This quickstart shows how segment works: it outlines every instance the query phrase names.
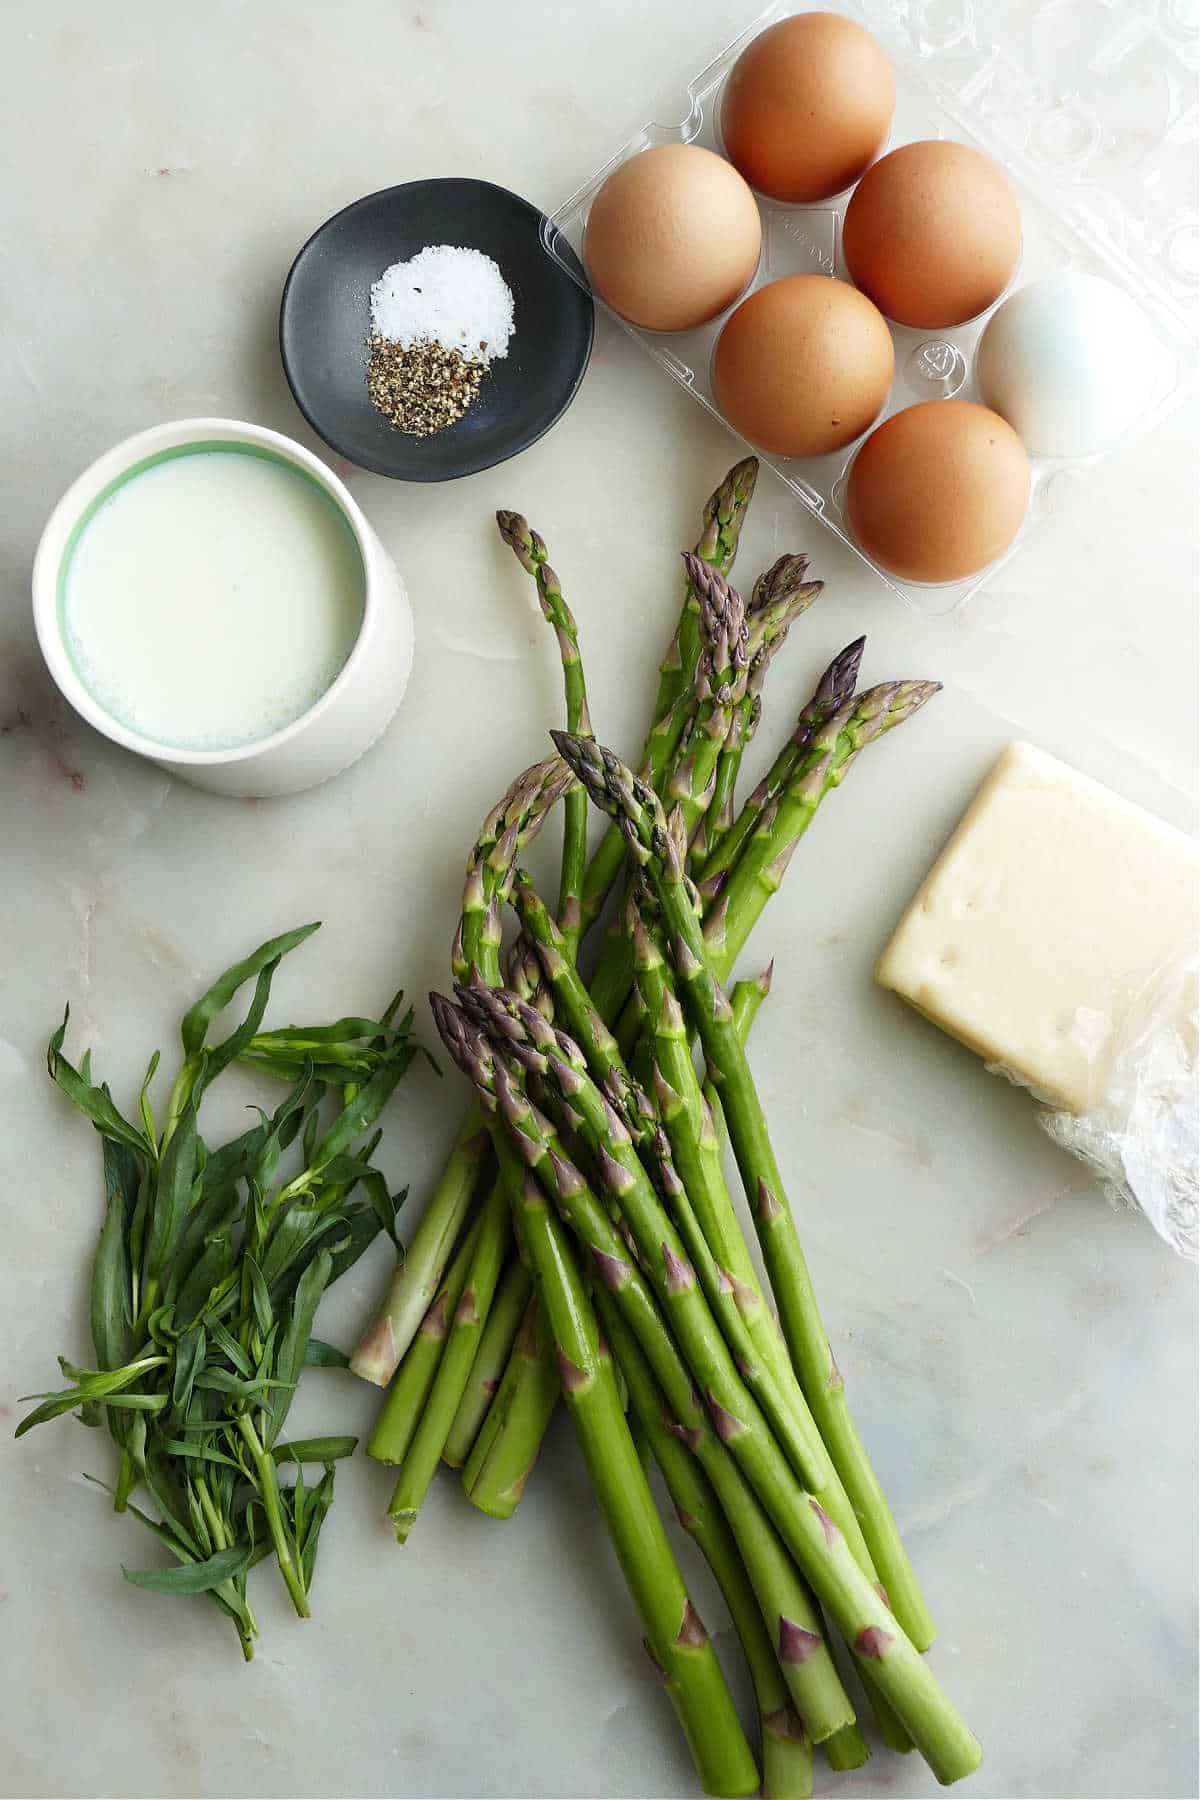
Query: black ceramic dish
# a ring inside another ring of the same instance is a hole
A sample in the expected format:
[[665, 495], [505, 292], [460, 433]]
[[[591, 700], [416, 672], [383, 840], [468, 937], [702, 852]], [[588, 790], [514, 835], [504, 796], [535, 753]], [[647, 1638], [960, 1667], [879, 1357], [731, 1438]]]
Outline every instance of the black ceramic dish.
[[[279, 332], [283, 365], [297, 405], [316, 432], [346, 459], [380, 474], [410, 481], [441, 481], [480, 471], [508, 459], [536, 441], [567, 409], [585, 372], [594, 335], [592, 298], [547, 255], [540, 238], [544, 215], [520, 196], [481, 180], [445, 178], [416, 181], [376, 192], [348, 206], [321, 226], [298, 253], [283, 290]], [[492, 362], [474, 406], [454, 425], [418, 441], [396, 430], [375, 410], [368, 397], [365, 377], [370, 288], [387, 266], [436, 243], [479, 249], [496, 262], [514, 297], [514, 329], [506, 357]]]

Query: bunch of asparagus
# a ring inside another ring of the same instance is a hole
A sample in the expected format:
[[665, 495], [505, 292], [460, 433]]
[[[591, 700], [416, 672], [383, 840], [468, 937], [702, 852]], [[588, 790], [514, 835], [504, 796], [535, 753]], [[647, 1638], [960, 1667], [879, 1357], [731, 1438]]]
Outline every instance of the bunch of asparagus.
[[[637, 774], [592, 737], [576, 627], [541, 538], [519, 514], [498, 514], [500, 531], [532, 578], [562, 653], [568, 730], [552, 733], [559, 755], [524, 772], [487, 817], [470, 855], [452, 958], [454, 997], [430, 997], [441, 1040], [477, 1092], [428, 1207], [351, 1367], [389, 1390], [368, 1452], [399, 1469], [389, 1510], [400, 1542], [410, 1534], [440, 1459], [460, 1468], [469, 1499], [500, 1518], [517, 1507], [560, 1392], [571, 1416], [646, 1638], [710, 1794], [749, 1794], [761, 1779], [709, 1640], [689, 1595], [646, 1480], [645, 1462], [655, 1460], [679, 1518], [711, 1565], [746, 1653], [760, 1716], [764, 1791], [784, 1799], [812, 1793], [812, 1744], [839, 1770], [861, 1765], [868, 1751], [828, 1638], [842, 1637], [889, 1746], [919, 1748], [942, 1783], [975, 1769], [981, 1752], [922, 1658], [935, 1633], [893, 1518], [849, 1414], [744, 1048], [771, 973], [725, 988], [737, 959], [824, 797], [841, 783], [860, 750], [920, 709], [938, 684], [891, 681], [856, 694], [863, 640], [846, 647], [825, 672], [766, 776], [737, 811], [735, 797], [742, 756], [759, 723], [765, 677], [792, 624], [820, 593], [803, 557], [781, 557], [743, 599], [727, 580], [758, 470], [752, 458], [736, 466], [708, 502]], [[564, 816], [560, 893], [552, 912], [521, 865], [522, 852], [561, 798]], [[725, 1179], [727, 1141], [749, 1200], [767, 1280], [761, 1281]], [[583, 938], [618, 887], [614, 922], [586, 979], [577, 964]], [[609, 816], [605, 835], [587, 858], [588, 800]], [[515, 911], [519, 933], [502, 956], [504, 908]]]

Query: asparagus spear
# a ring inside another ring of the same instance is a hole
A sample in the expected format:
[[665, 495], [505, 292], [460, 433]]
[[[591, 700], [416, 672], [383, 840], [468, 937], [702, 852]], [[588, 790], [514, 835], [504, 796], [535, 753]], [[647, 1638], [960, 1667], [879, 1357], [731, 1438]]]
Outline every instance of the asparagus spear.
[[531, 1294], [496, 1396], [485, 1416], [463, 1470], [463, 1490], [476, 1507], [496, 1518], [509, 1518], [518, 1505], [559, 1396], [559, 1378], [553, 1355], [553, 1344], [536, 1294]]
[[[679, 1082], [680, 1093], [661, 1080], [662, 1057], [655, 1069], [660, 1076], [655, 1089], [670, 1138], [672, 1121], [681, 1146], [685, 1188], [690, 1172], [694, 1192], [713, 1187], [709, 1197], [711, 1244], [721, 1243], [727, 1256], [728, 1285], [736, 1295], [740, 1311], [755, 1334], [756, 1349], [786, 1389], [796, 1381], [790, 1359], [773, 1319], [769, 1319], [723, 1177], [724, 1131], [716, 1132], [714, 1119], [724, 1120], [714, 1089], [707, 1083], [703, 1101], [698, 1101], [698, 1082], [681, 1016], [673, 1000], [659, 948], [651, 941], [644, 947], [638, 985], [645, 998], [647, 1029], [654, 1031], [655, 1044], [668, 1056], [669, 1078]], [[831, 1493], [818, 1496], [845, 1533], [856, 1560], [871, 1580], [878, 1579], [862, 1530], [836, 1473], [831, 1471]], [[737, 984], [730, 1001], [735, 1031], [744, 1045], [757, 1010], [770, 988], [771, 968], [755, 979]], [[902, 1753], [912, 1748], [912, 1741], [866, 1671], [861, 1673], [887, 1745]], [[850, 1726], [834, 1754], [849, 1767], [865, 1762], [868, 1752], [856, 1726]], [[692, 1236], [686, 1238], [697, 1268], [709, 1251], [707, 1242], [695, 1251]], [[684, 1114], [695, 1123], [695, 1150], [690, 1152]], [[773, 1360], [782, 1350], [783, 1370]], [[715, 1168], [703, 1166], [715, 1154]]]
[[793, 852], [825, 796], [840, 784], [860, 751], [877, 738], [905, 722], [941, 689], [937, 682], [890, 681], [849, 700], [813, 731], [810, 744], [779, 794], [767, 802], [706, 920], [706, 934], [724, 980], [771, 895], [778, 890]]
[[767, 1626], [736, 1541], [712, 1487], [694, 1456], [667, 1425], [664, 1404], [649, 1366], [610, 1295], [601, 1288], [596, 1293], [597, 1310], [616, 1359], [625, 1376], [633, 1416], [661, 1472], [681, 1526], [696, 1543], [719, 1584], [749, 1666], [759, 1715], [764, 1794], [777, 1796], [777, 1800], [807, 1800], [812, 1792], [812, 1742], [792, 1701]]
[[[823, 1438], [855, 1510], [898, 1622], [921, 1651], [929, 1647], [935, 1632], [887, 1502], [851, 1418], [841, 1376], [830, 1349], [757, 1092], [688, 887], [677, 836], [669, 830], [660, 801], [607, 751], [592, 742], [551, 734], [597, 804], [618, 818], [634, 859], [645, 869], [660, 906], [691, 1017], [700, 1037], [710, 1075], [719, 1088], [736, 1160], [753, 1212], [787, 1344]], [[863, 716], [868, 720], [886, 716], [887, 701], [881, 696]], [[897, 697], [901, 684], [890, 684], [889, 699]], [[902, 684], [911, 693], [919, 684]]]
[[704, 893], [705, 885], [732, 868], [770, 800], [775, 799], [793, 773], [800, 756], [810, 747], [814, 729], [823, 723], [853, 695], [866, 639], [862, 636], [844, 649], [829, 665], [766, 776], [755, 789], [737, 817], [695, 871]]
[[467, 863], [461, 918], [451, 950], [451, 968], [459, 980], [473, 968], [480, 968], [487, 980], [499, 982], [500, 918], [518, 853], [537, 835], [553, 807], [571, 785], [571, 776], [558, 758], [550, 758], [523, 771], [486, 818]]
[[477, 1220], [459, 1247], [388, 1392], [367, 1447], [367, 1454], [376, 1460], [393, 1465], [401, 1463], [417, 1427], [437, 1372], [450, 1322], [465, 1286], [478, 1237]]
[[[476, 1188], [488, 1165], [488, 1138], [478, 1108], [472, 1108], [460, 1130], [405, 1256], [399, 1262], [382, 1303], [354, 1351], [350, 1365], [355, 1375], [386, 1388], [433, 1302], [453, 1246], [460, 1235]], [[468, 861], [462, 913], [452, 955], [456, 967], [464, 971], [479, 962], [499, 980], [500, 907], [519, 849], [532, 840], [571, 779], [559, 761], [551, 759], [524, 770], [485, 819]]]
[[[509, 511], [497, 511], [496, 518], [500, 534], [535, 581], [543, 615], [555, 630], [562, 662], [568, 730], [583, 735], [592, 735], [576, 621], [563, 595], [557, 575], [549, 563], [546, 543], [521, 514]], [[560, 925], [574, 955], [582, 932], [581, 892], [587, 856], [588, 802], [581, 789], [575, 788], [565, 796], [560, 888], [558, 910]]]
[[[475, 1466], [473, 1500], [483, 1510], [507, 1517], [515, 1507], [504, 1447], [496, 1442], [496, 1434], [502, 1418], [510, 1420], [507, 1429], [517, 1435], [522, 1446], [537, 1420], [548, 1421], [559, 1390], [548, 1337], [534, 1326], [538, 1306], [534, 1299], [529, 1322], [517, 1339], [532, 1293], [531, 1277], [515, 1254], [509, 1260], [483, 1330], [475, 1363], [443, 1452], [443, 1459], [452, 1467], [464, 1467], [486, 1418], [491, 1418], [487, 1463]], [[550, 1020], [554, 1008], [536, 952], [523, 932], [511, 944], [506, 961], [507, 984]], [[517, 1466], [523, 1483], [533, 1460], [532, 1454]], [[491, 1411], [512, 1362], [512, 1368], [499, 1408]], [[530, 1389], [528, 1395], [515, 1391], [517, 1387]]]
[[[678, 625], [661, 668], [653, 724], [644, 745], [640, 762], [648, 780], [657, 783], [662, 778], [677, 747], [684, 722], [689, 714], [700, 656], [699, 599], [688, 582]], [[734, 465], [706, 504], [695, 556], [726, 574], [732, 568], [744, 519], [754, 490], [759, 464], [752, 456]], [[624, 863], [624, 848], [619, 832], [607, 830], [587, 866], [582, 891], [582, 913], [584, 930], [596, 918]]]
[[[757, 728], [761, 715], [761, 692], [773, 657], [782, 647], [791, 624], [815, 599], [824, 585], [819, 582], [804, 583], [809, 561], [805, 555], [783, 555], [757, 579], [746, 608], [751, 631], [748, 690], [737, 707], [730, 731], [718, 761], [712, 802], [698, 832], [693, 851], [697, 861], [711, 853], [733, 824], [735, 791], [743, 755]], [[780, 610], [779, 601], [795, 596], [795, 604]]]
[[[411, 1432], [389, 1508], [398, 1542], [406, 1542], [425, 1498], [468, 1383], [480, 1337], [511, 1242], [510, 1195], [499, 1177], [493, 1184], [478, 1219], [473, 1253], [461, 1293], [453, 1308], [436, 1373], [415, 1430]], [[552, 760], [526, 769], [486, 820], [469, 861], [456, 949], [457, 961], [481, 981], [499, 982], [500, 904], [510, 892], [518, 852], [533, 837], [568, 784], [565, 768]]]
[[[427, 1407], [388, 1507], [400, 1542], [406, 1541], [460, 1411], [510, 1244], [508, 1197], [497, 1183], [485, 1204], [483, 1228], [472, 1267]], [[592, 734], [576, 623], [548, 557], [545, 542], [519, 513], [502, 511], [495, 515], [501, 535], [536, 583], [544, 617], [555, 628], [563, 670], [568, 729], [588, 735]], [[558, 911], [564, 939], [574, 957], [582, 929], [580, 892], [586, 860], [588, 805], [584, 792], [576, 785], [565, 796], [560, 888]], [[462, 960], [498, 938], [498, 926], [493, 920], [485, 933], [460, 939]], [[495, 896], [502, 895], [508, 872], [493, 868]], [[485, 1501], [490, 1491], [485, 1483], [478, 1492]], [[492, 859], [504, 855], [498, 846]]]
[[[718, 1797], [755, 1793], [760, 1779], [714, 1649], [688, 1593], [654, 1503], [623, 1412], [608, 1346], [600, 1334], [564, 1230], [552, 1215], [540, 1186], [527, 1176], [521, 1188], [520, 1228], [536, 1273], [539, 1295], [553, 1336], [563, 1396], [574, 1423], [596, 1495], [645, 1630], [647, 1651], [662, 1677], [687, 1738], [705, 1791]], [[507, 1157], [515, 1181], [521, 1164], [506, 1140]]]
[[[695, 708], [689, 722], [689, 734], [673, 764], [655, 782], [679, 806], [684, 829], [690, 836], [711, 800], [717, 762], [748, 680], [749, 654], [744, 602], [722, 575], [690, 552], [683, 555], [695, 593], [701, 648], [698, 666]], [[616, 929], [609, 937], [590, 984], [594, 1005], [604, 1019], [615, 1020], [632, 985], [631, 957], [624, 932]]]
[[497, 1179], [479, 1216], [475, 1246], [460, 1298], [453, 1310], [452, 1319], [429, 1395], [409, 1444], [388, 1507], [398, 1543], [407, 1542], [445, 1448], [475, 1362], [483, 1323], [488, 1317], [503, 1265], [512, 1242], [509, 1197], [502, 1177]]
[[[502, 1177], [496, 1180], [480, 1214], [473, 1254], [430, 1391], [406, 1453], [388, 1508], [398, 1542], [407, 1542], [446, 1447], [468, 1387], [505, 1262], [512, 1248], [510, 1205], [512, 1198]], [[508, 960], [509, 973], [516, 978], [526, 1004], [532, 1004], [544, 992], [544, 976], [530, 945], [519, 937], [513, 944]], [[497, 871], [506, 887], [512, 878], [506, 870]], [[509, 1336], [515, 1333], [519, 1310]], [[550, 1011], [548, 997], [542, 1003]]]
[[512, 1256], [507, 1264], [481, 1336], [468, 1381], [443, 1448], [442, 1457], [449, 1467], [462, 1468], [467, 1461], [485, 1418], [496, 1396], [513, 1348], [519, 1326], [531, 1296], [532, 1286], [528, 1271], [516, 1256]]
[[459, 1238], [489, 1153], [489, 1141], [478, 1106], [472, 1106], [456, 1137], [433, 1194], [390, 1283], [386, 1298], [358, 1344], [349, 1364], [355, 1375], [386, 1388], [435, 1301], [454, 1245]]
[[[723, 1371], [721, 1342], [676, 1340], [655, 1303], [656, 1291], [676, 1325], [683, 1316], [677, 1295], [694, 1290], [694, 1275], [672, 1250], [672, 1229], [660, 1206], [649, 1235], [635, 1226], [639, 1251], [653, 1279], [653, 1289], [583, 1175], [555, 1143], [553, 1134], [525, 1097], [519, 1066], [504, 1060], [505, 1042], [488, 1040], [470, 1026], [467, 1014], [435, 996], [435, 1019], [449, 1051], [483, 1096], [489, 1096], [521, 1155], [569, 1221], [636, 1334], [677, 1422], [716, 1483], [706, 1446], [718, 1437], [739, 1463], [783, 1539], [854, 1653], [900, 1716], [940, 1782], [949, 1783], [969, 1773], [979, 1764], [980, 1748], [876, 1588], [858, 1566], [842, 1533], [817, 1501], [801, 1489], [748, 1392], [735, 1413], [722, 1404], [730, 1386]], [[646, 1224], [619, 1164], [600, 1163], [607, 1195], [631, 1223]], [[683, 1348], [701, 1387], [697, 1387], [679, 1349]]]

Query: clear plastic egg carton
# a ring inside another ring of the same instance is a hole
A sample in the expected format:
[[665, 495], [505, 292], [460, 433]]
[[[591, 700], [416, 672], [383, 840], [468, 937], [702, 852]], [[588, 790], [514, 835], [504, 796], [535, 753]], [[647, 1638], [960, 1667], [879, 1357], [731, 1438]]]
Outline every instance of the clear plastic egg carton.
[[[1003, 10], [974, 0], [846, 0], [834, 9], [868, 27], [885, 47], [896, 74], [897, 106], [887, 149], [918, 138], [947, 137], [974, 144], [1000, 161], [1016, 185], [1023, 221], [1022, 261], [1008, 292], [1046, 274], [1071, 268], [1103, 276], [1125, 289], [1147, 315], [1156, 349], [1145, 370], [1146, 406], [1135, 435], [1149, 429], [1183, 398], [1194, 381], [1197, 359], [1193, 310], [1200, 287], [1195, 84], [1200, 52], [1195, 0], [1048, 0]], [[843, 510], [846, 475], [861, 440], [819, 459], [762, 457], [807, 508], [859, 555], [900, 599], [926, 613], [949, 613], [978, 591], [1020, 547], [1045, 511], [1054, 486], [1100, 459], [1034, 459], [1032, 500], [1023, 528], [1005, 556], [968, 580], [934, 587], [903, 583], [882, 570], [855, 544]], [[721, 152], [717, 117], [724, 78], [746, 44], [763, 29], [799, 8], [778, 3], [767, 10], [686, 86], [686, 112], [680, 124], [646, 124], [543, 225], [545, 248], [578, 280], [560, 249], [565, 241], [579, 254], [590, 203], [613, 167], [651, 145], [693, 142]], [[848, 193], [814, 205], [786, 205], [759, 197], [764, 249], [749, 291], [782, 276], [809, 272], [846, 277], [839, 239]], [[935, 397], [975, 398], [972, 360], [990, 312], [958, 328], [934, 333], [893, 326], [897, 372], [884, 415]], [[711, 356], [727, 312], [697, 330], [663, 335], [624, 325], [662, 367], [718, 418], [710, 377]]]

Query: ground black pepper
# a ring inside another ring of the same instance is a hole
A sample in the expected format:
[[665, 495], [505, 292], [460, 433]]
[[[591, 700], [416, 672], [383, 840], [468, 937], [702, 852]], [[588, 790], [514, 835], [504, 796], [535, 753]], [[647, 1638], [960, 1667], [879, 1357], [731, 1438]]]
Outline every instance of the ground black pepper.
[[368, 340], [367, 387], [372, 404], [390, 423], [405, 434], [419, 438], [438, 432], [461, 419], [477, 398], [487, 365], [434, 342], [423, 342], [407, 347], [374, 333]]

